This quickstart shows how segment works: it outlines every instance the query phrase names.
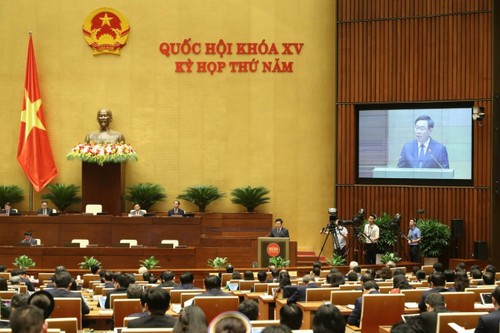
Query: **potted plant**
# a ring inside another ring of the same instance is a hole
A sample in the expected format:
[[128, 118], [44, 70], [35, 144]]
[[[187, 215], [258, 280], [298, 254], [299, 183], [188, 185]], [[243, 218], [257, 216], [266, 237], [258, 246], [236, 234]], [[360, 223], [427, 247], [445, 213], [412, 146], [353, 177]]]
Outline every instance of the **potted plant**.
[[205, 212], [206, 207], [212, 202], [221, 198], [225, 196], [225, 194], [220, 192], [216, 186], [210, 185], [198, 185], [189, 187], [184, 190], [184, 193], [180, 194], [177, 198], [180, 199], [185, 200], [194, 204], [198, 207], [199, 212]]
[[422, 238], [420, 244], [420, 251], [423, 257], [430, 258], [438, 258], [442, 256], [444, 249], [448, 247], [450, 242], [451, 236], [451, 231], [448, 225], [440, 223], [438, 220], [432, 219], [420, 219], [417, 223], [417, 227], [421, 230]]
[[287, 260], [279, 256], [277, 256], [269, 258], [269, 264], [276, 266], [276, 268], [282, 268], [286, 267], [290, 264], [290, 260]]
[[381, 262], [384, 264], [386, 264], [391, 261], [395, 263], [397, 263], [402, 260], [401, 259], [401, 258], [396, 256], [396, 254], [392, 252], [386, 252], [381, 258]]
[[68, 185], [55, 183], [57, 184], [48, 184], [47, 188], [49, 192], [42, 194], [41, 198], [43, 199], [50, 200], [57, 207], [59, 211], [63, 212], [70, 206], [74, 204], [79, 204], [81, 201], [81, 197], [77, 195], [81, 187], [71, 184]]
[[126, 194], [123, 199], [130, 202], [133, 204], [138, 203], [142, 209], [149, 210], [156, 202], [160, 201], [164, 201], [167, 197], [164, 189], [161, 185], [157, 184], [147, 183], [139, 183], [126, 188]]
[[3, 208], [6, 202], [11, 202], [9, 203], [14, 204], [22, 201], [24, 197], [23, 190], [19, 186], [15, 185], [1, 185], [0, 188], [0, 204], [2, 208]]
[[254, 187], [249, 186], [237, 188], [232, 190], [231, 195], [233, 196], [232, 203], [244, 206], [247, 210], [247, 212], [254, 212], [255, 208], [261, 204], [265, 204], [270, 202], [270, 197], [266, 196], [271, 192], [268, 189], [262, 186], [260, 187]]
[[333, 253], [333, 257], [331, 259], [327, 259], [327, 261], [330, 265], [335, 266], [340, 266], [345, 265], [346, 261], [344, 257], [340, 255], [334, 254]]
[[213, 268], [224, 268], [229, 264], [227, 260], [227, 257], [221, 258], [223, 257], [217, 257], [213, 259], [208, 259], [207, 262], [208, 266], [212, 267]]
[[100, 261], [99, 261], [92, 256], [93, 257], [90, 257], [84, 256], [84, 261], [79, 263], [78, 264], [79, 268], [85, 269], [89, 269], [89, 270], [95, 265], [101, 266], [101, 265]]
[[13, 264], [15, 266], [19, 268], [20, 269], [28, 269], [36, 266], [36, 263], [30, 258], [26, 255], [22, 255], [20, 256], [15, 258]]
[[160, 261], [154, 258], [156, 257], [152, 256], [148, 258], [143, 260], [141, 260], [139, 261], [141, 265], [139, 265], [148, 269], [148, 270], [153, 269], [154, 269], [159, 262]]

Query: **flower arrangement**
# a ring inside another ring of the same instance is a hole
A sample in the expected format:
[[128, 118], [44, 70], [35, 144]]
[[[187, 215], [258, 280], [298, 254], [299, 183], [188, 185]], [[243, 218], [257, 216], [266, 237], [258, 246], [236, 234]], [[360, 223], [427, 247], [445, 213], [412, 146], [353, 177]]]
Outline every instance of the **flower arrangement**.
[[75, 145], [67, 155], [67, 159], [70, 160], [78, 159], [90, 163], [96, 163], [102, 166], [106, 163], [119, 163], [131, 160], [137, 161], [137, 155], [132, 146], [124, 143], [97, 143], [92, 142]]

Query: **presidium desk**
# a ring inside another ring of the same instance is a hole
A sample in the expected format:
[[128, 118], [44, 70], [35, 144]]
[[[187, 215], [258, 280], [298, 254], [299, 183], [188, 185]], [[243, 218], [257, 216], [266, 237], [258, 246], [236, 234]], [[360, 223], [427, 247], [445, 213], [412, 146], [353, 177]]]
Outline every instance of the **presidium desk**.
[[[153, 256], [160, 261], [159, 266], [163, 268], [207, 268], [207, 259], [218, 257], [228, 257], [228, 261], [237, 267], [251, 267], [257, 260], [257, 239], [269, 233], [273, 223], [271, 214], [255, 213], [206, 213], [190, 217], [121, 217], [106, 215], [63, 214], [58, 216], [39, 216], [33, 215], [11, 216], [0, 216], [0, 263], [11, 268], [15, 257], [24, 254], [35, 260], [37, 269], [52, 269], [57, 265], [63, 265], [69, 268], [78, 268], [77, 264], [83, 260], [83, 256], [93, 256], [102, 263], [103, 267], [110, 269], [129, 268], [139, 267], [139, 261]], [[25, 231], [31, 231], [34, 238], [40, 238], [43, 246], [29, 247], [14, 246], [23, 239]], [[88, 239], [92, 246], [87, 248], [65, 247], [73, 239]], [[182, 247], [174, 249], [159, 247], [163, 239], [177, 239]], [[135, 239], [140, 246], [131, 248], [114, 247], [122, 239]], [[290, 242], [290, 250], [291, 266], [296, 263], [297, 242]]]

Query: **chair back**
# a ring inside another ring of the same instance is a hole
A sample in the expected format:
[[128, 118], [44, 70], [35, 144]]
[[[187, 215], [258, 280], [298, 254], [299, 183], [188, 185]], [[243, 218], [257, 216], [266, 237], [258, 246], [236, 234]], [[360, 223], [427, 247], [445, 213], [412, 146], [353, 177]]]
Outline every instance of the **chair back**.
[[46, 320], [48, 328], [55, 328], [65, 332], [66, 333], [78, 333], [78, 319], [73, 317], [70, 317], [66, 318], [47, 318]]
[[361, 284], [357, 283], [353, 283], [355, 284], [347, 284], [341, 285], [339, 286], [340, 290], [354, 290], [361, 287]]
[[487, 312], [462, 312], [458, 313], [448, 312], [444, 312], [442, 313], [438, 313], [437, 320], [437, 328], [436, 333], [453, 333], [457, 332], [447, 324], [454, 323], [467, 329], [472, 329], [476, 327], [480, 316], [489, 313]]
[[201, 291], [197, 293], [181, 293], [180, 297], [180, 301], [181, 307], [184, 307], [184, 303], [189, 300], [202, 293], [202, 291]]
[[254, 286], [254, 292], [258, 292], [262, 293], [267, 292], [267, 287], [268, 283], [255, 283]]
[[232, 278], [232, 273], [222, 273], [221, 276], [221, 286], [226, 286], [226, 284], [229, 280], [230, 282], [231, 276]]
[[446, 305], [446, 307], [449, 311], [472, 312], [474, 311], [475, 294], [472, 292], [444, 292], [440, 294], [442, 294]]
[[96, 280], [100, 280], [100, 276], [97, 274], [84, 274], [83, 277], [83, 288], [89, 288], [89, 282], [92, 281]]
[[101, 294], [102, 296], [106, 296], [109, 291], [112, 291], [116, 289], [114, 288], [102, 288]]
[[14, 295], [18, 293], [18, 291], [16, 290], [8, 290], [6, 291], [0, 291], [0, 298], [4, 300], [10, 300]]
[[110, 299], [110, 309], [112, 309], [114, 308], [114, 304], [115, 300], [122, 299], [127, 299], [127, 294], [125, 293], [118, 293], [116, 294], [111, 294], [109, 295]]
[[252, 326], [252, 328], [256, 327], [260, 327], [264, 328], [270, 326], [279, 326], [280, 324], [280, 320], [251, 320], [250, 322]]
[[132, 314], [142, 312], [142, 307], [141, 303], [139, 299], [115, 299], [113, 303], [114, 327], [125, 327], [124, 318]]
[[202, 309], [205, 314], [208, 324], [218, 315], [223, 312], [230, 311], [237, 311], [239, 304], [239, 296], [218, 296], [214, 297], [194, 297], [194, 304], [198, 306]]
[[279, 287], [279, 283], [268, 283], [267, 286], [267, 294], [272, 295], [273, 293], [273, 289], [277, 288]]
[[362, 296], [362, 291], [360, 290], [342, 290], [340, 291], [332, 291], [331, 294], [330, 302], [335, 305], [343, 305], [354, 304], [357, 298]]
[[11, 276], [9, 272], [0, 272], [0, 277], [2, 277], [6, 279], [8, 281], [10, 280]]
[[205, 290], [197, 289], [173, 289], [171, 290], [170, 291], [171, 303], [172, 303], [176, 304], [181, 303], [181, 294], [199, 294], [203, 292]]
[[247, 290], [251, 290], [254, 285], [257, 281], [243, 280], [242, 279], [239, 283], [239, 290], [245, 291]]
[[38, 275], [38, 280], [41, 281], [48, 280], [52, 280], [52, 279], [54, 275], [53, 271], [52, 273], [39, 272]]
[[425, 272], [426, 276], [427, 276], [432, 273], [433, 269], [433, 265], [422, 265], [421, 267], [421, 271], [422, 270]]
[[54, 297], [54, 308], [49, 318], [77, 318], [78, 322], [78, 329], [82, 330], [82, 298], [76, 298]]
[[402, 292], [405, 296], [405, 302], [415, 302], [419, 303], [422, 298], [423, 293], [428, 290], [430, 289], [426, 288], [424, 289], [405, 289], [401, 290], [401, 294]]
[[404, 308], [405, 296], [402, 294], [364, 294], [363, 296], [361, 317], [360, 326], [362, 333], [379, 333], [379, 326], [384, 325], [392, 325], [401, 320], [401, 316], [404, 312]]
[[394, 287], [392, 286], [380, 286], [379, 288], [379, 292], [385, 294], [389, 293], [390, 291], [394, 289]]
[[475, 302], [481, 302], [481, 298], [480, 294], [483, 293], [487, 293], [491, 292], [494, 288], [491, 287], [494, 287], [490, 285], [485, 288], [484, 286], [480, 286], [474, 287], [465, 288], [465, 292], [473, 292], [475, 295]]
[[306, 302], [313, 301], [329, 301], [331, 298], [331, 292], [335, 290], [339, 290], [338, 288], [334, 288], [331, 287], [327, 288], [307, 288], [306, 291], [306, 296], [305, 300]]

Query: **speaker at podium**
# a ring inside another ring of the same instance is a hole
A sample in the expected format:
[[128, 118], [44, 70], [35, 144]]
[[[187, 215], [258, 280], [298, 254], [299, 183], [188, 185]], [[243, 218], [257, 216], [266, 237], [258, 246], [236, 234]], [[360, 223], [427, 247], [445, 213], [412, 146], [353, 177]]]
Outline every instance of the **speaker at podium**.
[[289, 247], [289, 238], [271, 237], [258, 237], [258, 267], [267, 267], [269, 264], [269, 259], [272, 257], [279, 256], [286, 260], [290, 260]]

